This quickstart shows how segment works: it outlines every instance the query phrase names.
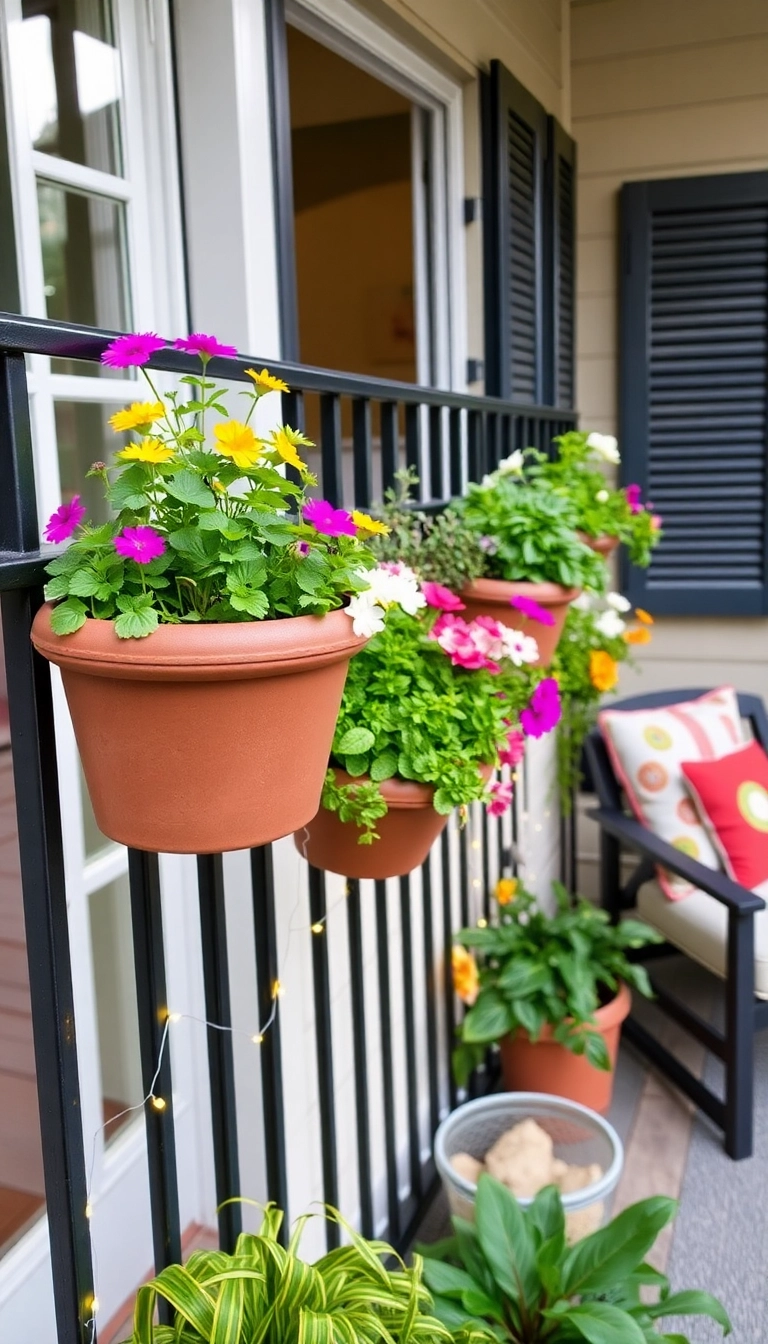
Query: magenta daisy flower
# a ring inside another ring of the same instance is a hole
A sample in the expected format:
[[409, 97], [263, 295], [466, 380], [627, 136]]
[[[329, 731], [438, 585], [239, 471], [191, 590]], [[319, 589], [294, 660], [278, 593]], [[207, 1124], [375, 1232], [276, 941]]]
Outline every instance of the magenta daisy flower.
[[643, 506], [641, 500], [641, 487], [637, 484], [630, 484], [625, 487], [625, 495], [631, 514], [635, 515], [643, 511]]
[[196, 354], [202, 357], [209, 358], [216, 356], [236, 357], [238, 353], [236, 347], [220, 343], [214, 336], [199, 332], [195, 332], [186, 337], [177, 338], [174, 342], [174, 348], [192, 354]]
[[547, 626], [554, 626], [556, 617], [550, 612], [531, 599], [521, 595], [510, 598], [510, 605], [528, 618]]
[[356, 527], [350, 514], [342, 509], [336, 509], [328, 502], [324, 500], [311, 500], [303, 507], [303, 516], [305, 521], [311, 525], [320, 533], [327, 536], [334, 537], [345, 535], [356, 536]]
[[149, 526], [140, 526], [136, 527], [126, 527], [115, 539], [114, 545], [118, 553], [124, 558], [133, 560], [139, 564], [147, 564], [162, 555], [166, 548], [165, 540], [155, 529]]
[[539, 738], [553, 729], [560, 720], [562, 711], [558, 684], [555, 678], [550, 677], [542, 680], [534, 691], [529, 704], [520, 714], [520, 721], [523, 731], [527, 737]]
[[155, 352], [165, 347], [166, 342], [155, 333], [130, 333], [119, 337], [109, 344], [101, 356], [102, 364], [114, 368], [123, 368], [145, 365]]
[[437, 583], [428, 581], [422, 584], [422, 593], [428, 605], [439, 610], [453, 612], [465, 609], [465, 605], [458, 596], [446, 587]]
[[57, 544], [66, 540], [70, 537], [86, 515], [86, 507], [80, 503], [80, 496], [75, 494], [70, 501], [61, 504], [50, 517], [44, 529], [44, 539], [49, 542]]

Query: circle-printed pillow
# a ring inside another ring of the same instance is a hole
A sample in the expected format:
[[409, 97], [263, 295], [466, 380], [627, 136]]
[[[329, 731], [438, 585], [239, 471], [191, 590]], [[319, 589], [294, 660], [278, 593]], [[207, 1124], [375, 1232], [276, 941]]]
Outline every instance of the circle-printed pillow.
[[682, 762], [683, 775], [714, 843], [721, 853], [726, 870], [732, 878], [748, 889], [754, 889], [768, 879], [768, 757], [758, 742], [752, 742], [719, 760]]

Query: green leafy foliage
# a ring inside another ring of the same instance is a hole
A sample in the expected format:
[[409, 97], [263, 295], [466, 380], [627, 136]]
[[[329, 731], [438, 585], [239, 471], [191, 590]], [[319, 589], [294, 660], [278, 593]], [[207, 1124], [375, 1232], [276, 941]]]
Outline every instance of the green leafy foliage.
[[[421, 1260], [417, 1255], [407, 1268], [387, 1243], [365, 1240], [332, 1209], [326, 1217], [342, 1226], [350, 1241], [311, 1264], [299, 1258], [299, 1244], [306, 1217], [298, 1220], [287, 1249], [277, 1241], [283, 1214], [270, 1204], [257, 1234], [242, 1233], [232, 1255], [219, 1251], [194, 1252], [185, 1265], [171, 1265], [138, 1291], [131, 1344], [443, 1344], [451, 1344], [450, 1330], [430, 1314], [431, 1299], [422, 1282]], [[154, 1311], [158, 1299], [169, 1303], [174, 1317], [171, 1325], [154, 1324]]]
[[484, 574], [485, 556], [477, 535], [468, 528], [460, 515], [453, 510], [445, 510], [435, 515], [427, 515], [410, 499], [420, 480], [412, 467], [395, 474], [395, 486], [387, 491], [380, 515], [390, 529], [389, 535], [375, 538], [370, 545], [380, 561], [401, 561], [416, 572], [422, 580], [439, 583], [458, 593], [466, 583]]
[[706, 1316], [718, 1323], [726, 1336], [732, 1329], [723, 1304], [704, 1291], [671, 1292], [668, 1279], [644, 1261], [658, 1235], [676, 1214], [676, 1202], [663, 1196], [646, 1199], [628, 1207], [607, 1226], [569, 1247], [566, 1243], [564, 1211], [559, 1193], [553, 1186], [542, 1190], [525, 1210], [508, 1189], [485, 1173], [478, 1182], [474, 1225], [454, 1216], [455, 1236], [436, 1245], [418, 1247], [424, 1258], [424, 1280], [433, 1293], [435, 1313], [460, 1344], [484, 1328], [488, 1338], [511, 1344], [647, 1344], [664, 1340], [672, 1344], [689, 1344], [687, 1336], [660, 1334], [655, 1322], [679, 1315]]
[[594, 1028], [594, 1015], [604, 998], [614, 996], [623, 981], [649, 997], [652, 992], [644, 966], [629, 960], [627, 951], [664, 940], [646, 924], [628, 919], [612, 926], [606, 913], [583, 899], [573, 903], [563, 885], [554, 883], [557, 910], [552, 917], [539, 908], [536, 897], [518, 885], [511, 903], [499, 907], [498, 922], [486, 926], [466, 929], [456, 935], [456, 943], [479, 952], [479, 993], [460, 1026], [460, 1042], [453, 1059], [457, 1079], [463, 1086], [490, 1044], [521, 1027], [535, 1042], [545, 1025], [552, 1026], [555, 1039], [576, 1054], [583, 1054], [599, 1069], [611, 1068], [604, 1040]]
[[486, 787], [478, 767], [497, 765], [499, 751], [542, 673], [503, 662], [500, 674], [456, 667], [428, 632], [437, 613], [427, 608], [412, 616], [395, 606], [388, 611], [386, 625], [351, 662], [331, 751], [331, 764], [373, 783], [379, 803], [364, 785], [326, 782], [322, 805], [361, 828], [360, 843], [370, 843], [376, 822], [387, 810], [376, 784], [394, 776], [435, 787], [434, 807], [444, 814], [482, 797]]
[[650, 563], [652, 551], [663, 534], [655, 524], [652, 508], [648, 506], [632, 510], [625, 489], [615, 487], [598, 465], [598, 454], [589, 442], [590, 432], [573, 430], [555, 439], [555, 457], [528, 448], [525, 454], [525, 476], [540, 488], [551, 491], [569, 501], [575, 509], [576, 525], [581, 532], [593, 538], [605, 535], [616, 537], [628, 547], [630, 563], [646, 569]]
[[449, 512], [455, 513], [476, 536], [486, 538], [485, 571], [490, 577], [511, 581], [554, 582], [569, 587], [589, 588], [599, 592], [605, 588], [606, 572], [603, 559], [577, 538], [577, 512], [568, 498], [523, 483], [514, 473], [500, 471], [485, 479], [483, 483], [470, 485], [466, 497], [452, 505]]
[[[358, 535], [328, 536], [303, 520], [302, 511], [315, 480], [297, 453], [309, 440], [289, 426], [278, 427], [267, 439], [257, 437], [249, 423], [259, 399], [271, 389], [257, 382], [240, 393], [250, 405], [244, 422], [231, 420], [221, 399], [225, 390], [209, 379], [189, 376], [180, 380], [194, 390], [187, 402], [175, 391], [160, 398], [146, 369], [142, 369], [153, 395], [143, 424], [134, 424], [135, 437], [110, 466], [96, 463], [89, 474], [100, 477], [114, 518], [103, 526], [80, 525], [66, 551], [49, 563], [46, 598], [56, 604], [51, 627], [61, 636], [75, 632], [89, 617], [114, 620], [116, 633], [123, 638], [146, 638], [161, 622], [237, 622], [327, 613], [365, 586], [364, 573], [374, 556]], [[163, 553], [146, 564], [140, 552], [120, 554], [115, 544], [125, 529], [147, 529]], [[300, 476], [299, 486], [284, 473], [286, 462]], [[132, 407], [116, 417], [132, 418]]]

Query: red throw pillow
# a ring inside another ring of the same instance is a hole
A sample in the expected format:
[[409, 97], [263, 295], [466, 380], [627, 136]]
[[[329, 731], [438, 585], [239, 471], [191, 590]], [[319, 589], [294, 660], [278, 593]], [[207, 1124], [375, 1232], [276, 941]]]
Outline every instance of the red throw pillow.
[[753, 890], [768, 879], [768, 757], [760, 745], [753, 741], [722, 758], [704, 761], [683, 762], [681, 768], [687, 784], [712, 840], [722, 855], [724, 866], [730, 876], [746, 888]]

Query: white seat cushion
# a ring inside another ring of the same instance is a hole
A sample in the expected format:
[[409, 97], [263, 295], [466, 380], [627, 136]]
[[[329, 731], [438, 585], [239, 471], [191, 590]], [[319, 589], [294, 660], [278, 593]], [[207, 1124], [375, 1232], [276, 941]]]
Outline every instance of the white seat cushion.
[[[728, 908], [698, 888], [681, 901], [670, 901], [655, 881], [641, 887], [637, 897], [637, 913], [671, 943], [694, 960], [721, 978], [726, 978]], [[768, 1000], [768, 907], [754, 916], [755, 950], [755, 992], [758, 997]]]

